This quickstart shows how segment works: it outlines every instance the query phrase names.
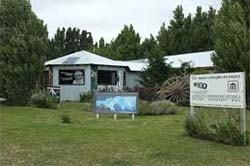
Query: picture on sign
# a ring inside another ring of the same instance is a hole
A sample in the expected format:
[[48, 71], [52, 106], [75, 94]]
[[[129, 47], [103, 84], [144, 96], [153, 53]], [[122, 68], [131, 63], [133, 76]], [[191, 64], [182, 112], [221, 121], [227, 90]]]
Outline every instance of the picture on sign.
[[59, 70], [59, 84], [62, 85], [84, 85], [85, 83], [85, 75], [84, 70]]
[[99, 93], [95, 93], [94, 106], [94, 111], [97, 113], [112, 113], [131, 114], [137, 114], [138, 110], [137, 108], [138, 106], [138, 94], [136, 93], [101, 93], [97, 92]]
[[245, 108], [245, 80], [244, 73], [240, 72], [236, 73], [229, 73], [211, 74], [191, 75], [190, 78], [190, 102], [191, 106], [200, 106], [213, 107], [236, 108]]

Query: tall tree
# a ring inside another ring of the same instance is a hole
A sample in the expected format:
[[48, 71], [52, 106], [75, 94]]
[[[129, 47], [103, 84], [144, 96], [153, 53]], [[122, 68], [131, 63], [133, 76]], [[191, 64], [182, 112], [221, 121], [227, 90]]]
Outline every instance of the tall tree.
[[124, 27], [118, 35], [116, 39], [111, 42], [110, 45], [112, 51], [110, 57], [114, 58], [112, 59], [127, 60], [132, 60], [140, 58], [140, 37], [138, 33], [136, 33], [132, 25], [129, 26], [125, 25]]
[[66, 31], [64, 27], [62, 29], [58, 28], [56, 33], [54, 37], [54, 38], [51, 39], [48, 44], [48, 55], [47, 60], [53, 59], [59, 57], [57, 56], [61, 56], [64, 55], [65, 45], [65, 37], [66, 39], [65, 31]]
[[8, 102], [16, 104], [25, 104], [29, 102], [30, 97], [43, 70], [48, 38], [47, 29], [42, 20], [38, 19], [32, 10], [29, 1], [25, 0], [1, 0], [0, 11], [0, 20], [1, 24], [0, 31], [0, 37], [1, 41], [0, 48], [0, 60], [1, 58], [0, 67], [0, 91], [1, 95], [6, 98]]
[[104, 56], [112, 59], [112, 58], [111, 54], [112, 56], [111, 50], [109, 44], [105, 43], [105, 41], [103, 37], [101, 37], [98, 44], [97, 43], [97, 47], [94, 52], [97, 54], [102, 55], [100, 56]]
[[223, 0], [222, 6], [217, 16], [214, 28], [214, 33], [215, 49], [216, 53], [213, 57], [213, 61], [219, 71], [230, 72], [245, 71], [246, 75], [247, 87], [247, 97], [248, 105], [250, 105], [250, 2], [247, 0]]
[[63, 27], [62, 29], [58, 28], [56, 33], [49, 43], [49, 59], [55, 58], [68, 54], [78, 51], [83, 50], [92, 51], [94, 48], [93, 43], [93, 39], [91, 33], [86, 31], [87, 30], [82, 30], [80, 33], [80, 29], [75, 27], [74, 28], [70, 27], [67, 28], [67, 30]]
[[159, 47], [157, 43], [157, 42], [151, 34], [151, 36], [148, 40], [147, 37], [142, 44], [142, 52], [148, 60], [148, 66], [141, 74], [141, 84], [147, 87], [153, 87], [161, 85], [164, 81], [170, 77], [172, 72], [171, 67], [170, 65], [165, 63], [164, 54]]
[[170, 24], [168, 28], [169, 30], [169, 49], [168, 47], [169, 54], [177, 54], [185, 52], [185, 48], [184, 31], [184, 23], [185, 19], [182, 6], [180, 4], [175, 10], [173, 13], [174, 13], [173, 19], [170, 22]]
[[158, 34], [157, 38], [159, 45], [160, 48], [166, 55], [170, 54], [168, 50], [169, 50], [169, 41], [170, 41], [169, 37], [169, 33], [167, 28], [166, 27], [165, 23], [163, 23]]
[[203, 12], [201, 7], [198, 6], [196, 12], [194, 19], [193, 17], [192, 26], [192, 33], [191, 38], [192, 50], [193, 52], [197, 52], [211, 50], [213, 49], [212, 30], [212, 28], [214, 21], [216, 11], [211, 7], [210, 8], [208, 12]]
[[165, 22], [161, 27], [157, 37], [159, 44], [160, 48], [164, 51], [165, 55], [185, 53], [212, 50], [213, 48], [212, 32], [212, 28], [214, 21], [215, 16], [217, 12], [211, 7], [208, 12], [203, 12], [201, 7], [198, 6], [195, 16], [193, 18], [190, 14], [185, 17], [182, 6], [180, 4], [173, 12], [174, 15], [172, 21], [171, 19], [170, 24], [166, 29]]

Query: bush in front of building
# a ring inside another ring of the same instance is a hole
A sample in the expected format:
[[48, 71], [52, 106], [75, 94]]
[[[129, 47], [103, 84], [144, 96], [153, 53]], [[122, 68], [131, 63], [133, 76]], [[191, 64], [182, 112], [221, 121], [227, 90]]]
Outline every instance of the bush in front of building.
[[163, 100], [159, 101], [155, 101], [151, 103], [150, 103], [146, 101], [140, 101], [139, 110], [139, 114], [142, 115], [165, 115], [176, 114], [178, 112], [179, 108], [173, 103], [169, 101]]
[[56, 109], [57, 108], [57, 104], [56, 99], [51, 96], [50, 95], [47, 91], [39, 91], [35, 93], [31, 96], [31, 103], [32, 105], [37, 107], [40, 108]]
[[[243, 145], [243, 135], [240, 130], [239, 123], [236, 117], [227, 119], [223, 122], [215, 123], [211, 124], [207, 124], [203, 116], [197, 113], [192, 116], [193, 117], [189, 116], [186, 120], [185, 124], [185, 128], [188, 134], [193, 137], [216, 142], [225, 144], [238, 146]], [[250, 136], [249, 132], [246, 133], [247, 137], [247, 144], [250, 145]]]
[[91, 102], [93, 99], [93, 94], [90, 92], [84, 92], [80, 94], [80, 102]]

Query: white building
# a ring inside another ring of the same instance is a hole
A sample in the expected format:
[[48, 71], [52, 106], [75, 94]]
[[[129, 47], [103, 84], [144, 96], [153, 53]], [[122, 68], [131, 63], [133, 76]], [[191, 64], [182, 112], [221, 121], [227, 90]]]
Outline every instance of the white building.
[[[46, 70], [48, 77], [48, 86], [59, 87], [60, 89], [60, 101], [70, 100], [72, 101], [80, 99], [80, 94], [85, 92], [102, 91], [102, 90], [109, 91], [121, 91], [127, 87], [132, 88], [136, 86], [141, 86], [139, 82], [140, 77], [139, 74], [142, 71], [147, 67], [147, 60], [145, 59], [138, 60], [132, 61], [117, 61], [106, 58], [86, 51], [80, 51], [56, 59], [45, 62]], [[193, 67], [197, 68], [198, 67], [205, 68], [209, 67], [213, 67], [213, 62], [212, 64], [211, 57], [212, 51], [205, 52], [186, 54], [177, 55], [169, 56], [165, 57], [167, 63], [170, 63], [172, 66], [177, 68], [181, 66], [182, 63], [186, 62], [190, 62]]]

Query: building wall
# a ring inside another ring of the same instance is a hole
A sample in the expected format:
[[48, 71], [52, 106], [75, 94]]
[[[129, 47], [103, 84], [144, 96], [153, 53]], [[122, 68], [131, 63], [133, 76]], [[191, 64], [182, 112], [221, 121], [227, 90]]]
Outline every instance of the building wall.
[[139, 81], [140, 79], [140, 72], [133, 72], [127, 71], [126, 74], [126, 87], [133, 88], [136, 86], [142, 86]]
[[[84, 92], [87, 92], [91, 90], [91, 79], [90, 75], [91, 71], [90, 65], [86, 65], [84, 66], [53, 66], [53, 86], [59, 86], [60, 88], [60, 101], [67, 101], [65, 100], [74, 101], [79, 101], [80, 99], [80, 94]], [[83, 85], [59, 85], [59, 70], [63, 70], [64, 69], [83, 69], [85, 72], [85, 84]]]
[[[100, 91], [104, 89], [106, 89], [114, 91], [122, 91], [124, 87], [124, 73], [126, 73], [126, 83], [125, 87], [133, 88], [133, 87], [137, 86], [141, 86], [141, 85], [138, 80], [140, 79], [139, 74], [139, 72], [131, 72], [127, 71], [124, 67], [101, 66], [96, 66], [97, 70], [95, 68], [95, 71], [99, 70], [106, 70], [117, 71], [117, 72], [119, 79], [117, 85], [107, 85], [109, 86], [103, 85], [97, 85], [97, 89], [93, 88], [93, 82], [97, 84], [97, 80], [93, 81], [93, 79], [97, 79], [93, 77], [93, 66], [88, 65], [84, 65], [82, 66], [53, 66], [52, 69], [53, 77], [52, 82], [53, 80], [53, 85], [51, 86], [59, 86], [60, 88], [60, 101], [79, 101], [80, 99], [80, 94], [84, 92], [88, 92], [96, 90]], [[80, 69], [85, 71], [85, 84], [83, 85], [59, 85], [59, 70], [65, 70], [63, 69], [67, 69], [71, 70], [76, 69]]]

